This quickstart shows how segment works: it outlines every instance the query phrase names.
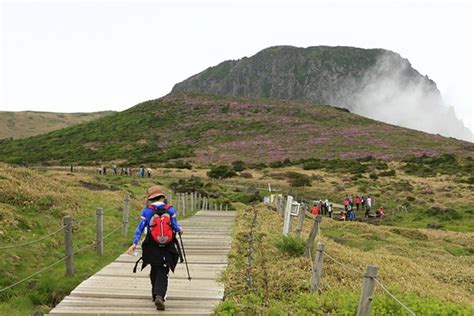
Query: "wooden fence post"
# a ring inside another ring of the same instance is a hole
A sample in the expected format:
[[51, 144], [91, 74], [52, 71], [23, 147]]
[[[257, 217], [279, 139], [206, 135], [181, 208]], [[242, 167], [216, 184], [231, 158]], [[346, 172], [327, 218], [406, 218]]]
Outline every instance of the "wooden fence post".
[[310, 257], [311, 259], [312, 247], [313, 245], [316, 237], [319, 231], [319, 227], [322, 219], [322, 216], [321, 215], [317, 215], [314, 220], [313, 226], [312, 228], [306, 244], [306, 247], [304, 255]]
[[96, 252], [98, 256], [103, 256], [103, 250], [104, 252], [103, 244], [104, 246], [103, 233], [103, 216], [104, 212], [102, 207], [101, 209], [100, 207], [96, 209]]
[[223, 210], [222, 206], [222, 202], [221, 204], [220, 202], [219, 211], [222, 211]]
[[191, 192], [190, 197], [190, 211], [193, 212], [195, 211], [194, 203], [195, 201], [194, 196], [194, 192]]
[[364, 279], [362, 289], [361, 295], [358, 307], [357, 316], [366, 316], [370, 315], [371, 306], [373, 299], [373, 295], [375, 287], [375, 282], [374, 278], [378, 277], [377, 276], [378, 268], [379, 267], [371, 265], [367, 265], [364, 275]]
[[64, 231], [65, 233], [65, 238], [64, 242], [65, 246], [65, 250], [66, 260], [65, 259], [66, 267], [66, 276], [70, 277], [74, 276], [74, 262], [73, 253], [72, 230], [72, 222], [73, 220], [71, 216], [68, 215], [63, 217], [63, 223], [65, 227]]
[[293, 199], [293, 197], [292, 196], [288, 196], [287, 199], [287, 203], [285, 209], [284, 217], [283, 230], [283, 235], [288, 236], [289, 232], [291, 228], [291, 210]]
[[186, 214], [186, 193], [183, 193], [182, 196], [182, 215], [185, 216]]
[[285, 215], [285, 207], [286, 203], [285, 205], [286, 200], [285, 200], [282, 195], [282, 197], [278, 200], [280, 200], [279, 203], [280, 207], [279, 208], [279, 212], [280, 216], [284, 217]]
[[305, 216], [305, 208], [304, 204], [302, 204], [299, 210], [297, 227], [296, 232], [297, 232], [297, 236], [301, 237], [302, 233]]
[[122, 233], [125, 238], [128, 234], [128, 230], [130, 207], [130, 197], [128, 193], [127, 193], [124, 199], [123, 215], [122, 228]]
[[313, 265], [313, 273], [311, 283], [311, 292], [315, 292], [316, 291], [321, 292], [320, 281], [323, 265], [324, 251], [325, 247], [323, 243], [319, 242], [318, 242], [317, 246], [317, 250], [315, 258]]

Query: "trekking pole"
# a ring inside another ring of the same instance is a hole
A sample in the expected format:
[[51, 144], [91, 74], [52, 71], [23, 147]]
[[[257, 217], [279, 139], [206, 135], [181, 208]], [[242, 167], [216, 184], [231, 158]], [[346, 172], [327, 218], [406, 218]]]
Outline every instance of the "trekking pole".
[[181, 244], [182, 252], [183, 250], [184, 259], [185, 263], [188, 276], [188, 280], [191, 281], [191, 277], [190, 274], [187, 260], [185, 251], [184, 246], [181, 235], [181, 233], [178, 233], [179, 235], [180, 240]]

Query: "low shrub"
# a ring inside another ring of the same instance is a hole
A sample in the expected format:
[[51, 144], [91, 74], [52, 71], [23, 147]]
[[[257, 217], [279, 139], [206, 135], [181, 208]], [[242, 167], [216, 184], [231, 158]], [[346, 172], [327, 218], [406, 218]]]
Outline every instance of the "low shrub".
[[379, 173], [378, 175], [381, 177], [391, 177], [396, 175], [396, 171], [394, 170], [387, 170], [389, 171], [384, 171]]
[[252, 174], [248, 172], [241, 172], [239, 175], [240, 177], [249, 179], [252, 178], [253, 178]]
[[226, 165], [221, 165], [217, 166], [211, 167], [210, 171], [207, 172], [207, 174], [210, 178], [214, 178], [219, 179], [228, 178], [236, 176], [237, 174], [232, 168]]
[[302, 256], [304, 253], [306, 245], [306, 243], [304, 239], [300, 237], [286, 236], [282, 235], [280, 238], [275, 241], [275, 245], [281, 252], [289, 255], [295, 257]]
[[190, 170], [192, 169], [192, 165], [188, 162], [180, 161], [176, 161], [174, 162], [170, 162], [166, 164], [165, 165], [166, 168], [186, 169]]
[[240, 160], [232, 162], [232, 166], [233, 170], [237, 172], [241, 172], [241, 171], [245, 170], [246, 166], [244, 162]]

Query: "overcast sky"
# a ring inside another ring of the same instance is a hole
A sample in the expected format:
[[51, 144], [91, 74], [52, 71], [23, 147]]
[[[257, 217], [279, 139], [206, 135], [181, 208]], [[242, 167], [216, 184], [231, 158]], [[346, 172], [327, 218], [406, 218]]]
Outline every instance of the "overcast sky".
[[1, 81], [0, 110], [9, 111], [31, 110], [63, 112], [86, 112], [104, 110], [123, 110], [145, 100], [154, 99], [169, 93], [174, 84], [221, 61], [250, 56], [267, 47], [277, 45], [292, 45], [302, 47], [323, 45], [389, 49], [399, 53], [410, 61], [421, 74], [427, 75], [436, 82], [446, 103], [454, 107], [457, 115], [473, 131], [473, 7], [470, 1], [393, 1], [382, 4], [378, 1], [238, 1], [71, 1], [2, 1], [1, 11]]

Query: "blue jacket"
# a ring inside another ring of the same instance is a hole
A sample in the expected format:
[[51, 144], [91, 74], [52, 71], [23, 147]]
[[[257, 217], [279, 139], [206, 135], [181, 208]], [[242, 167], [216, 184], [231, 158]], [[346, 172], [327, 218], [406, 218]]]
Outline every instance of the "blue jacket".
[[[139, 241], [145, 227], [149, 227], [150, 221], [152, 217], [154, 212], [153, 208], [159, 209], [165, 207], [165, 204], [157, 206], [151, 205], [142, 209], [141, 216], [141, 220], [136, 229], [134, 237], [133, 244], [137, 245]], [[169, 205], [168, 212], [171, 218], [171, 225], [174, 232], [180, 232], [181, 228], [177, 221], [176, 212], [173, 207]]]

